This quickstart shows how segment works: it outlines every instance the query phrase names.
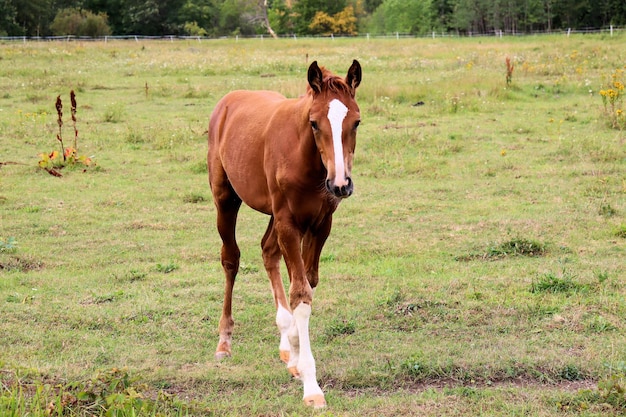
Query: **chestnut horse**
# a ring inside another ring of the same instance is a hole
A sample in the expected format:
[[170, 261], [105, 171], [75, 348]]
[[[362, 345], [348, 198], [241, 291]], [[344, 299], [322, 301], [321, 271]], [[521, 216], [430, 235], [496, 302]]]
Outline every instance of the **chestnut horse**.
[[[269, 91], [232, 91], [218, 102], [211, 116], [208, 133], [208, 162], [209, 180], [217, 213], [217, 228], [222, 241], [221, 260], [226, 280], [222, 315], [219, 324], [219, 341], [215, 356], [220, 359], [231, 355], [231, 340], [234, 324], [231, 311], [233, 287], [238, 270], [240, 254], [235, 235], [237, 215], [242, 201], [255, 210], [271, 216], [261, 244], [264, 265], [270, 280], [276, 309], [276, 323], [280, 332], [279, 354], [293, 376], [302, 379], [305, 403], [317, 407], [325, 407], [324, 395], [317, 382], [315, 363], [310, 346], [309, 327], [313, 289], [317, 286], [320, 253], [331, 230], [332, 215], [341, 200], [354, 192], [351, 174], [360, 112], [354, 96], [362, 75], [360, 63], [354, 60], [344, 80], [313, 62], [308, 69], [308, 87], [305, 95], [290, 100], [278, 93]], [[288, 304], [280, 273], [281, 256], [285, 259], [290, 281]]]

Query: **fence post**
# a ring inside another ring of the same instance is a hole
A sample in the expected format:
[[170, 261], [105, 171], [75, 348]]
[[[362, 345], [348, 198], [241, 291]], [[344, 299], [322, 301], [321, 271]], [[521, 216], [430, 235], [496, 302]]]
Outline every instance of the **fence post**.
[[610, 35], [612, 38], [613, 34], [613, 26], [611, 23], [610, 28]]
[[571, 29], [572, 28], [568, 28], [567, 35], [568, 39], [570, 37]]

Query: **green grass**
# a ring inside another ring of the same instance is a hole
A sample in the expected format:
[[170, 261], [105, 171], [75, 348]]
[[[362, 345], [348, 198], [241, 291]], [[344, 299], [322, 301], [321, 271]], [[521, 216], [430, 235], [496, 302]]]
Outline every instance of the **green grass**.
[[[625, 64], [626, 48], [623, 36], [376, 40], [364, 39], [165, 41], [86, 43], [0, 43], [0, 174], [0, 415], [44, 415], [52, 402], [51, 415], [154, 415], [325, 415], [329, 416], [464, 415], [606, 416], [625, 412], [626, 312], [626, 135], [608, 124], [598, 92], [608, 76]], [[343, 203], [335, 215], [333, 231], [322, 254], [320, 284], [315, 294], [311, 332], [319, 379], [330, 407], [317, 414], [301, 405], [301, 383], [292, 381], [278, 358], [278, 340], [270, 291], [259, 248], [268, 218], [244, 207], [237, 228], [242, 260], [234, 298], [235, 330], [232, 360], [213, 362], [223, 288], [215, 214], [206, 175], [206, 132], [211, 108], [224, 93], [239, 88], [276, 90], [294, 98], [305, 91], [307, 56], [337, 72], [344, 74], [355, 57], [365, 70], [357, 96], [363, 114], [354, 168], [355, 195]], [[55, 99], [60, 94], [64, 104], [64, 141], [70, 144], [69, 91], [76, 91], [79, 154], [91, 157], [96, 166], [60, 170], [64, 177], [53, 177], [37, 166], [40, 153], [58, 150]], [[506, 87], [506, 56], [516, 64], [511, 85]]]

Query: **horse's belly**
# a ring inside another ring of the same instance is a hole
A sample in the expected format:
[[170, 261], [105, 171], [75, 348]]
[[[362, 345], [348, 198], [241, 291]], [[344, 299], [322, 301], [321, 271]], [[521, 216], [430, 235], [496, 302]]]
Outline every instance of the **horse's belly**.
[[[225, 143], [225, 148], [222, 154], [222, 162], [229, 181], [235, 191], [245, 204], [256, 210], [267, 214], [271, 214], [271, 201], [263, 166], [263, 152], [262, 148], [252, 143], [245, 144], [237, 141], [230, 141], [230, 145]], [[231, 145], [233, 149], [226, 149]]]
[[280, 94], [271, 92], [257, 92], [237, 91], [228, 94], [223, 100], [222, 113], [216, 119], [222, 118], [218, 141], [219, 145], [219, 158], [230, 183], [235, 191], [245, 204], [256, 210], [267, 214], [271, 214], [272, 205], [265, 173], [264, 160], [264, 149], [265, 145], [262, 133], [275, 105], [285, 99]]

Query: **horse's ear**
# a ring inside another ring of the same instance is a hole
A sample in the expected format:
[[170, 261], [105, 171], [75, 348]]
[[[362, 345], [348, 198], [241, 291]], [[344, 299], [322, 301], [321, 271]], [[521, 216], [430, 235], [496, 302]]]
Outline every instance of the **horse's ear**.
[[357, 60], [353, 60], [352, 64], [348, 71], [346, 78], [346, 83], [350, 87], [353, 97], [357, 88], [360, 84], [362, 77], [362, 70], [360, 64]]
[[322, 86], [322, 81], [323, 77], [322, 72], [315, 60], [309, 67], [308, 72], [308, 81], [310, 86], [315, 93], [318, 94], [321, 92]]

